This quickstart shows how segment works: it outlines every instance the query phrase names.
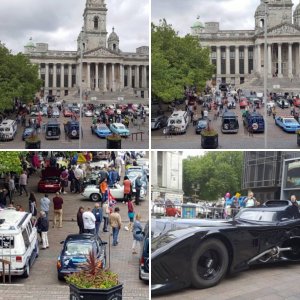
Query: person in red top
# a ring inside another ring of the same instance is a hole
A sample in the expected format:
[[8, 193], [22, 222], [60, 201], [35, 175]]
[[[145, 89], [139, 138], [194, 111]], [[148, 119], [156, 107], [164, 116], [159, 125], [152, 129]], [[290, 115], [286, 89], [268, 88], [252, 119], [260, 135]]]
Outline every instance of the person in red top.
[[133, 224], [134, 220], [134, 215], [135, 215], [134, 211], [134, 207], [131, 199], [128, 199], [127, 205], [128, 207], [128, 211], [129, 223], [127, 228], [127, 226], [123, 228], [126, 230], [132, 231]]
[[129, 176], [125, 176], [124, 179], [123, 186], [124, 184], [124, 201], [127, 202], [128, 202], [130, 198], [131, 200], [131, 193], [132, 189], [131, 182], [128, 177]]
[[57, 192], [55, 197], [53, 198], [54, 210], [54, 218], [53, 229], [57, 224], [57, 218], [58, 220], [58, 227], [61, 228], [62, 228], [62, 222], [63, 208], [62, 210], [63, 204], [63, 200], [61, 196], [60, 197], [59, 192]]

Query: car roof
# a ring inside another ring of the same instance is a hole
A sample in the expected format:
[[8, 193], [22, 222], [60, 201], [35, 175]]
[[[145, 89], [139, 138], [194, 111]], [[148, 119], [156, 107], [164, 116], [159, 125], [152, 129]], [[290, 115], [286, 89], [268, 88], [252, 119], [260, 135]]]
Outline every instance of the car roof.
[[236, 114], [235, 113], [230, 111], [227, 111], [223, 113], [223, 118], [228, 117], [236, 117]]
[[94, 241], [98, 239], [94, 236], [96, 235], [90, 234], [85, 233], [83, 234], [72, 234], [68, 235], [66, 239], [65, 240], [66, 244], [67, 242], [82, 241]]

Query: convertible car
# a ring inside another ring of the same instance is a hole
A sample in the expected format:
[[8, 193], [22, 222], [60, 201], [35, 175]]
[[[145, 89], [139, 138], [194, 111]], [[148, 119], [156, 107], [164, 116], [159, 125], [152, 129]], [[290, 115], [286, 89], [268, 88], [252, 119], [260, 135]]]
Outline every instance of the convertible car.
[[152, 254], [151, 259], [152, 295], [167, 293], [191, 286], [198, 288], [207, 288], [217, 285], [227, 273], [232, 273], [244, 270], [255, 264], [264, 264], [283, 261], [300, 261], [300, 216], [298, 208], [287, 201], [267, 201], [264, 206], [242, 209], [234, 219], [221, 221], [213, 220], [181, 220], [177, 222], [172, 219], [162, 219], [152, 223]]

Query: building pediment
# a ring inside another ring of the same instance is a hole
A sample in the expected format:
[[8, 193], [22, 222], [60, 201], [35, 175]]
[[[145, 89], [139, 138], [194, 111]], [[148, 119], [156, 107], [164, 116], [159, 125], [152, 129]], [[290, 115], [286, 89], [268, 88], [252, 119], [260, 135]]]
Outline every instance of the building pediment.
[[84, 56], [87, 57], [105, 57], [116, 58], [120, 58], [121, 56], [114, 52], [106, 48], [100, 47], [99, 48], [93, 49], [84, 53]]
[[300, 35], [300, 29], [299, 27], [292, 24], [286, 23], [282, 23], [284, 24], [281, 24], [269, 29], [268, 31], [268, 35], [270, 36], [275, 35], [279, 36], [294, 35]]

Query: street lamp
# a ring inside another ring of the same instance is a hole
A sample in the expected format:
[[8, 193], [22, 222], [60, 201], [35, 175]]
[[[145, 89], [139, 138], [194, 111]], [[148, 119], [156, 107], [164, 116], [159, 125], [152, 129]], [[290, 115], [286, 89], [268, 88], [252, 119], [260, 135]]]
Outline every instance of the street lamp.
[[82, 132], [83, 134], [82, 127], [82, 118], [83, 92], [82, 81], [83, 63], [83, 53], [85, 49], [84, 37], [84, 33], [83, 28], [80, 35], [80, 72], [79, 81], [80, 87], [80, 97], [79, 122], [79, 149], [83, 148], [82, 147]]
[[193, 183], [191, 186], [191, 187], [194, 192], [193, 198], [194, 200], [194, 202], [197, 196], [197, 192], [201, 191], [200, 190], [200, 184], [199, 183], [195, 184]]
[[264, 0], [265, 6], [264, 26], [264, 111], [265, 127], [265, 131], [264, 135], [265, 135], [264, 139], [265, 143], [265, 149], [267, 149], [267, 85], [268, 67], [268, 62], [267, 43], [267, 21], [268, 9], [268, 5], [269, 1], [268, 0]]

